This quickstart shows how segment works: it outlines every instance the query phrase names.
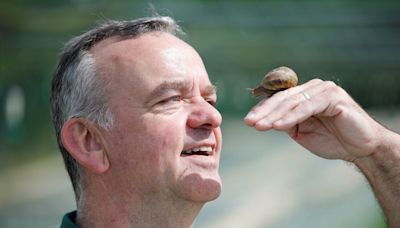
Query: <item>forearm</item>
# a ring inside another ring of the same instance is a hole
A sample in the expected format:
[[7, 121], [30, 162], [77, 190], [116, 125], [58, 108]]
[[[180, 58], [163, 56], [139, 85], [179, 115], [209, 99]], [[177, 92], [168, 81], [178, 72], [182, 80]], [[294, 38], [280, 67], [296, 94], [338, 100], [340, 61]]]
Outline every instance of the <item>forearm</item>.
[[355, 163], [362, 172], [365, 175], [373, 189], [376, 196], [386, 216], [389, 227], [400, 227], [400, 135], [390, 131], [385, 131], [379, 144], [378, 144], [374, 153], [367, 157], [355, 160]]

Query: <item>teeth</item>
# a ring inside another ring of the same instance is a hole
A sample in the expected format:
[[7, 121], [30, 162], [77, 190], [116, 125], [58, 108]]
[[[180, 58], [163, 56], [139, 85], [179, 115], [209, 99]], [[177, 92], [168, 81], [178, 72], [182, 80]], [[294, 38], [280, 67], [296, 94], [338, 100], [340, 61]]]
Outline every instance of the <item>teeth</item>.
[[212, 150], [213, 149], [209, 146], [203, 146], [198, 149], [201, 151], [211, 152]]
[[212, 151], [212, 147], [210, 146], [201, 146], [201, 147], [190, 149], [192, 150], [187, 150], [183, 151], [183, 153], [188, 154], [190, 154], [201, 151], [207, 152], [211, 152]]
[[181, 153], [188, 154], [192, 154], [192, 151], [190, 150], [186, 150]]

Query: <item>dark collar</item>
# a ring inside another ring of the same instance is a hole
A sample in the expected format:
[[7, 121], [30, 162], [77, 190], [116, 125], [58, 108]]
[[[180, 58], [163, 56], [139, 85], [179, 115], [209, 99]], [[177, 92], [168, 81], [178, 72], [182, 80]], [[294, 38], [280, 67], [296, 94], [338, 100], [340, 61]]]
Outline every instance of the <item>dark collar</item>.
[[76, 223], [76, 211], [74, 211], [69, 213], [68, 213], [63, 216], [62, 222], [60, 228], [78, 228], [77, 224]]

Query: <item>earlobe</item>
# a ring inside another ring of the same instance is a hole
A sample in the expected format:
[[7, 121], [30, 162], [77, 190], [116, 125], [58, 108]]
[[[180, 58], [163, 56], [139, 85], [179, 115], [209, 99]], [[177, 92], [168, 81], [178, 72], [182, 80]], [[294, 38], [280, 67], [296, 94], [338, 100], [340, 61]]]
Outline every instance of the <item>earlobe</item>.
[[109, 161], [107, 156], [106, 149], [101, 133], [94, 124], [79, 118], [73, 118], [65, 123], [62, 129], [61, 134], [61, 139], [63, 144], [66, 149], [75, 159], [82, 166], [86, 168], [95, 173], [100, 174], [106, 172], [109, 168]]

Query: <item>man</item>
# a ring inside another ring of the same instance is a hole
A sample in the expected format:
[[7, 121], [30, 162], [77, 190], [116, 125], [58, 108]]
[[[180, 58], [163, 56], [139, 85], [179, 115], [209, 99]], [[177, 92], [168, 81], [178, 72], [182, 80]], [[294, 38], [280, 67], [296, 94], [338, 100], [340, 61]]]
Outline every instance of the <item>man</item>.
[[[78, 211], [65, 215], [61, 227], [190, 227], [203, 205], [219, 196], [221, 185], [218, 169], [222, 141], [220, 128], [221, 116], [215, 108], [216, 98], [216, 89], [211, 83], [201, 59], [194, 49], [178, 37], [180, 29], [170, 17], [154, 17], [122, 22], [109, 21], [73, 39], [65, 46], [53, 79], [51, 99], [53, 117], [58, 143], [74, 188]], [[344, 90], [332, 83], [315, 79], [304, 84], [276, 94], [268, 100], [264, 100], [254, 107], [245, 119], [246, 124], [262, 131], [273, 129], [285, 131], [296, 141], [317, 155], [331, 159], [341, 159], [355, 163], [368, 179], [375, 192], [391, 226], [398, 226], [400, 218], [396, 215], [400, 208], [399, 198], [400, 180], [400, 136], [384, 128], [367, 115], [350, 97]]]

